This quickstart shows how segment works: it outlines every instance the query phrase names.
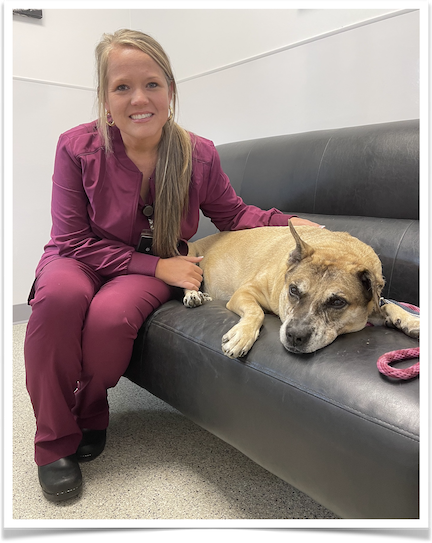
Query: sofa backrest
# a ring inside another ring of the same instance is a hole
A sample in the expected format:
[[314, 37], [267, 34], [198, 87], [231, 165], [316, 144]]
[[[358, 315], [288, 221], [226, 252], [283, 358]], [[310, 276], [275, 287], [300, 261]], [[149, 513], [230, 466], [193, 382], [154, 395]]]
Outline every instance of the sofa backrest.
[[[222, 166], [236, 191], [246, 203], [265, 209], [275, 207], [284, 212], [308, 218], [336, 231], [346, 231], [372, 246], [381, 259], [386, 284], [383, 295], [396, 300], [419, 305], [419, 120], [397, 122], [286, 135], [226, 144], [218, 146]], [[208, 224], [203, 223], [196, 237], [213, 233]]]
[[287, 212], [411, 219], [419, 220], [419, 120], [397, 122], [286, 135], [226, 144], [218, 146], [223, 168], [236, 191], [246, 203], [266, 209], [274, 207]]

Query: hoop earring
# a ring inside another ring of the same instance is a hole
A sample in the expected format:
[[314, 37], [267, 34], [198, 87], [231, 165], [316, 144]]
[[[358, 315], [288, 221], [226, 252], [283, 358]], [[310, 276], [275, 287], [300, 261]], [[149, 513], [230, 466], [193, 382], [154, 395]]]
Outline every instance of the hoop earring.
[[[106, 117], [106, 124], [110, 126], [114, 126], [115, 124], [114, 120], [112, 119], [110, 111], [109, 113], [107, 110], [105, 115]], [[110, 121], [109, 119], [110, 117]]]
[[169, 116], [167, 120], [167, 121], [171, 121], [171, 120], [173, 117], [173, 112], [172, 107], [170, 104], [169, 111]]

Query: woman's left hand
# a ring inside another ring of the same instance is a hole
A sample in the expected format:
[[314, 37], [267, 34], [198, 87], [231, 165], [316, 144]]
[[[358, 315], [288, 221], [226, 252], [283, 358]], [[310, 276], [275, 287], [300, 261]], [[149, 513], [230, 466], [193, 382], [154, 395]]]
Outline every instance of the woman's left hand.
[[299, 217], [294, 217], [290, 219], [290, 220], [293, 226], [312, 226], [321, 228], [325, 228], [325, 226], [308, 220], [307, 219], [303, 219]]

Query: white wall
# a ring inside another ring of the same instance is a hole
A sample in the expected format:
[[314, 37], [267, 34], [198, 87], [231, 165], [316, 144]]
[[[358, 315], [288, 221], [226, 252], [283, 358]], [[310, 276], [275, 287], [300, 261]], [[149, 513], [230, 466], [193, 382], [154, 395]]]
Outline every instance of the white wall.
[[417, 118], [419, 114], [418, 82], [419, 78], [418, 13], [410, 13], [318, 39], [239, 65], [180, 83], [181, 122], [194, 132], [207, 136], [217, 144], [282, 134]]
[[220, 144], [225, 142], [326, 128], [399, 120], [419, 117], [419, 11], [381, 9], [343, 10], [327, 9], [241, 10], [85, 9], [79, 9], [48, 9], [43, 11], [43, 19], [36, 22], [13, 16], [13, 89], [14, 276], [13, 305], [25, 304], [36, 266], [44, 245], [49, 240], [51, 179], [55, 147], [59, 134], [71, 127], [94, 118], [94, 48], [102, 33], [125, 27], [135, 28], [151, 34], [162, 43], [172, 61], [179, 86], [180, 110], [179, 120], [183, 126]]

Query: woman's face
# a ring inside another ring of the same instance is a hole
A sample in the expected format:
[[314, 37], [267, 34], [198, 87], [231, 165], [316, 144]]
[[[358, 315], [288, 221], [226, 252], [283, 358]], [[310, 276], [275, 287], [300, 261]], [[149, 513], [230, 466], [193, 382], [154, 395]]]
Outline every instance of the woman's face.
[[108, 62], [108, 81], [105, 107], [111, 114], [112, 118], [119, 129], [126, 147], [151, 147], [157, 145], [161, 137], [162, 128], [167, 121], [169, 114], [169, 107], [172, 96], [172, 87], [168, 85], [164, 72], [152, 58], [138, 49], [130, 47], [117, 47], [110, 52]]

